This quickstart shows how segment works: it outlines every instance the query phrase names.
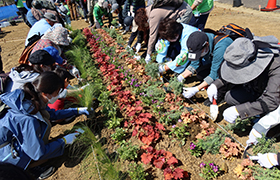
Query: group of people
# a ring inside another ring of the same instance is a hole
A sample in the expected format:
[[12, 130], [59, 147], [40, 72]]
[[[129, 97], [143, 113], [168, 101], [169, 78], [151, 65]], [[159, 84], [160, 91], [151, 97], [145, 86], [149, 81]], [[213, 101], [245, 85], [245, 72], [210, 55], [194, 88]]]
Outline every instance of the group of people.
[[[204, 28], [209, 14], [213, 8], [213, 1], [207, 0], [200, 1], [192, 0], [177, 4], [163, 6], [153, 3], [145, 8], [139, 8], [127, 22], [128, 26], [131, 26], [131, 36], [128, 42], [128, 48], [132, 48], [132, 43], [138, 34], [138, 39], [133, 47], [137, 53], [141, 48], [143, 40], [147, 49], [145, 59], [146, 63], [150, 63], [151, 59], [151, 54], [156, 50], [156, 62], [160, 65], [158, 70], [160, 74], [169, 71], [176, 72], [178, 81], [182, 82], [190, 76], [195, 75], [201, 83], [196, 86], [183, 89], [183, 96], [188, 99], [193, 97], [196, 93], [203, 89], [207, 89], [208, 99], [203, 103], [209, 107], [214, 99], [219, 103], [225, 102], [230, 106], [223, 113], [224, 120], [230, 123], [235, 123], [237, 118], [245, 119], [251, 117], [259, 118], [259, 120], [253, 127], [250, 133], [247, 143], [247, 147], [257, 143], [257, 138], [265, 136], [270, 129], [280, 123], [280, 95], [279, 97], [280, 89], [279, 73], [280, 63], [279, 50], [280, 48], [278, 39], [274, 36], [259, 37], [246, 30], [247, 35], [243, 37], [235, 38], [215, 30]], [[262, 166], [270, 161], [273, 162], [270, 167], [273, 165], [278, 165], [277, 156], [274, 154], [259, 154], [257, 159]]]
[[[49, 140], [51, 129], [54, 124], [62, 122], [66, 123], [72, 120], [77, 116], [83, 114], [89, 115], [91, 109], [84, 107], [80, 107], [64, 108], [64, 102], [69, 96], [73, 96], [73, 92], [81, 91], [88, 86], [88, 84], [78, 88], [73, 87], [69, 83], [72, 78], [80, 78], [80, 74], [78, 69], [67, 62], [64, 52], [71, 42], [68, 29], [64, 28], [62, 24], [57, 21], [56, 16], [52, 13], [46, 12], [41, 19], [32, 26], [29, 31], [26, 38], [24, 51], [19, 58], [19, 65], [15, 67], [11, 68], [10, 72], [5, 73], [1, 66], [1, 79], [1, 87], [0, 104], [1, 108], [0, 113], [0, 152], [1, 168], [3, 164], [12, 165], [27, 172], [27, 176], [32, 176], [36, 179], [44, 179], [50, 176], [54, 172], [55, 168], [47, 164], [47, 160], [62, 155], [67, 144], [72, 144], [78, 135], [84, 131], [80, 128], [77, 132], [68, 134], [53, 140]], [[0, 170], [1, 178], [4, 173]]]

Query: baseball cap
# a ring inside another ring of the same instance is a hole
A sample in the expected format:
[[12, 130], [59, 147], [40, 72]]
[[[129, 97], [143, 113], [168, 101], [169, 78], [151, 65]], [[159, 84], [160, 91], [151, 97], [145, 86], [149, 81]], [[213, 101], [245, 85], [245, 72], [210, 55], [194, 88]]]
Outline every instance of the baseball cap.
[[191, 61], [198, 60], [201, 56], [201, 52], [202, 50], [205, 46], [208, 41], [208, 39], [207, 35], [203, 32], [199, 31], [194, 31], [196, 32], [191, 33], [187, 41], [187, 45], [189, 53], [188, 54], [188, 59]]
[[29, 59], [28, 59], [31, 64], [36, 64], [51, 65], [55, 63], [55, 59], [45, 50], [38, 50], [36, 51], [30, 55]]
[[47, 51], [55, 60], [58, 64], [62, 64], [63, 62], [63, 60], [61, 56], [60, 58], [59, 52], [56, 48], [52, 46], [48, 46], [48, 47], [43, 48], [43, 50]]
[[125, 30], [128, 31], [129, 31], [131, 24], [132, 26], [133, 17], [129, 16], [124, 19]]
[[119, 5], [116, 3], [115, 2], [112, 6], [112, 8], [111, 13], [112, 13], [117, 9], [119, 8]]

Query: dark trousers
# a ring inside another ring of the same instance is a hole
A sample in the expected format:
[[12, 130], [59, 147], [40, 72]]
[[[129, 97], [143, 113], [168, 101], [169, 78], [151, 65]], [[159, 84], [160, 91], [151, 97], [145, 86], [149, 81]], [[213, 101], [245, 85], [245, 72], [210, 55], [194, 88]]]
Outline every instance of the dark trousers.
[[134, 45], [135, 48], [137, 44], [138, 43], [142, 43], [143, 39], [143, 31], [137, 31], [139, 30], [136, 31], [131, 33], [131, 35], [128, 42], [128, 45], [131, 46], [137, 35], [137, 41]]
[[27, 21], [26, 15], [28, 11], [27, 10], [25, 7], [21, 7], [23, 8], [18, 8], [19, 12], [19, 13], [22, 17], [24, 21], [26, 24], [27, 25], [31, 28], [32, 27], [28, 20]]
[[169, 48], [168, 46], [167, 57], [170, 57], [173, 61], [177, 56], [178, 55], [179, 55], [181, 48], [180, 42], [178, 41], [174, 42], [171, 42]]
[[88, 10], [87, 12], [87, 7], [84, 1], [85, 0], [80, 0], [79, 3], [81, 7], [82, 8], [84, 13], [84, 17], [82, 18], [86, 19], [87, 18]]
[[198, 17], [196, 17], [193, 15], [189, 23], [189, 25], [193, 26], [198, 28], [202, 31], [204, 28], [209, 15], [209, 13], [207, 14], [201, 15]]

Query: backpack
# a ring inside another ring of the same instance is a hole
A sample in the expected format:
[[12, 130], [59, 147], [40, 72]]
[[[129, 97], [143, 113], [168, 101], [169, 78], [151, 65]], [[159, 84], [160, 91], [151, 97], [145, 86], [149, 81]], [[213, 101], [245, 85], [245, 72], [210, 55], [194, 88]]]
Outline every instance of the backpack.
[[28, 45], [26, 46], [21, 55], [19, 59], [19, 64], [28, 64], [28, 59], [30, 55], [30, 54], [32, 51], [37, 42], [41, 39], [42, 35], [34, 34], [36, 35], [34, 35], [28, 39], [29, 41]]
[[233, 23], [230, 23], [230, 24], [222, 26], [218, 31], [218, 32], [223, 33], [229, 37], [234, 40], [239, 37], [247, 37], [247, 32], [246, 34], [245, 29]]
[[178, 8], [183, 4], [184, 0], [154, 0], [152, 5], [151, 10], [155, 8], [158, 8], [164, 6], [168, 6], [175, 7], [176, 9]]

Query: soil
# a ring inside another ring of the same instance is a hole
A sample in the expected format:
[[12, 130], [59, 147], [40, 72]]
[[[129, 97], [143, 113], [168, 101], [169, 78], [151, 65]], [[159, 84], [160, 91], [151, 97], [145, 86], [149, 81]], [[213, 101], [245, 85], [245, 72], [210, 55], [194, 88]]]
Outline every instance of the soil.
[[[280, 25], [277, 23], [280, 17], [280, 13], [268, 12], [263, 12], [241, 7], [234, 8], [230, 5], [219, 3], [215, 1], [215, 6], [209, 17], [205, 28], [217, 29], [229, 23], [234, 23], [243, 27], [248, 27], [255, 35], [260, 36], [273, 35], [280, 39]], [[218, 177], [217, 179], [230, 180], [237, 179], [232, 170], [241, 162], [241, 159], [224, 160], [221, 155], [204, 154], [202, 157], [198, 158], [192, 157], [187, 149], [188, 144], [183, 147], [179, 146], [179, 142], [174, 142], [165, 134], [155, 147], [158, 149], [164, 149], [171, 152], [180, 160], [181, 164], [180, 168], [188, 171], [192, 180], [201, 179], [198, 175], [199, 171], [199, 165], [202, 161], [206, 162], [215, 160], [215, 163], [223, 167], [228, 172]], [[2, 28], [3, 34], [0, 34], [0, 45], [2, 48], [2, 58], [4, 71], [7, 72], [13, 67], [18, 65], [18, 59], [24, 48], [25, 39], [29, 29], [24, 23], [20, 23], [15, 26], [10, 26]], [[54, 175], [49, 178], [49, 180], [53, 180], [57, 179], [62, 180], [67, 180], [82, 179], [84, 171], [81, 171], [82, 163], [79, 158], [70, 157], [71, 153], [69, 148], [67, 148], [63, 156], [52, 160], [49, 162], [58, 168]], [[51, 133], [51, 138], [56, 138], [61, 136], [66, 131], [72, 128], [75, 124], [87, 121], [87, 117], [82, 115], [75, 119], [74, 121], [67, 124], [57, 124], [53, 126]], [[202, 102], [206, 99], [206, 91], [197, 93], [199, 94], [191, 100], [195, 103], [191, 107], [205, 111], [207, 114], [209, 111], [209, 107], [204, 106]], [[149, 173], [148, 179], [164, 179], [161, 170], [156, 170]], [[73, 29], [88, 27], [88, 24], [82, 20], [72, 21], [72, 25]], [[248, 132], [239, 135], [233, 134], [237, 141], [244, 145], [248, 137]], [[210, 122], [216, 126], [226, 124], [222, 119], [221, 113], [220, 114], [217, 120], [218, 124]], [[102, 136], [109, 137], [112, 131], [104, 128], [101, 132]], [[111, 152], [115, 151], [115, 147], [109, 139], [107, 149]], [[192, 85], [198, 83], [192, 79], [188, 79], [186, 86]], [[98, 109], [95, 123], [102, 121], [102, 115], [98, 114]], [[219, 111], [222, 112], [226, 107], [225, 103], [219, 107]], [[92, 176], [85, 179], [98, 179], [95, 175]], [[129, 35], [125, 35], [124, 38], [128, 40]], [[200, 127], [191, 127], [195, 130]], [[149, 164], [145, 168], [146, 169], [150, 168]], [[193, 139], [188, 139], [189, 141]]]

